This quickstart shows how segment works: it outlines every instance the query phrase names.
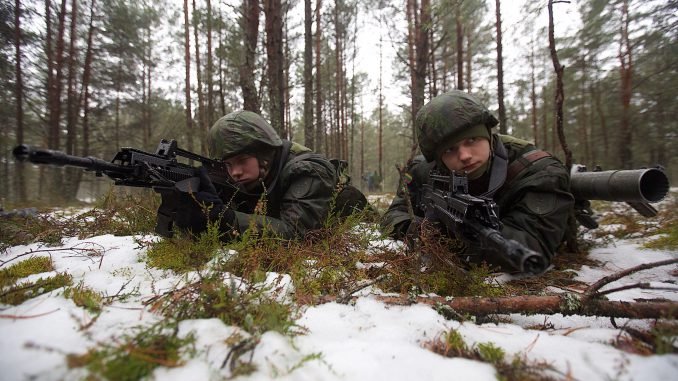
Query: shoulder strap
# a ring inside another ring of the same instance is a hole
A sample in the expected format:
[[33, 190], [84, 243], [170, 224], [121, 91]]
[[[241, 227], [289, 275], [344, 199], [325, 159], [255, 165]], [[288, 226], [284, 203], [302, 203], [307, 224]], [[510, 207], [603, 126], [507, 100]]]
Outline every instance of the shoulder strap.
[[536, 149], [528, 152], [524, 154], [520, 157], [512, 162], [508, 167], [506, 181], [508, 183], [512, 181], [515, 177], [528, 167], [534, 162], [538, 160], [543, 158], [552, 156], [551, 154], [545, 151], [540, 150]]
[[490, 172], [490, 176], [488, 190], [481, 195], [485, 197], [492, 197], [496, 192], [506, 181], [506, 177], [508, 161], [508, 154], [501, 140], [495, 136], [494, 141], [494, 154], [492, 166]]

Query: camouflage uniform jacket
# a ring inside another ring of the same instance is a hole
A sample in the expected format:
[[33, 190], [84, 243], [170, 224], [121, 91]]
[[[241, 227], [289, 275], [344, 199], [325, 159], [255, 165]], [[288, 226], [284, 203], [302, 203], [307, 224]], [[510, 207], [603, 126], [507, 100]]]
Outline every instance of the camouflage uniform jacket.
[[[569, 175], [563, 164], [554, 157], [548, 156], [533, 162], [511, 179], [507, 180], [494, 194], [492, 198], [497, 203], [499, 216], [503, 226], [501, 233], [504, 237], [515, 240], [544, 255], [549, 263], [557, 248], [562, 241], [567, 227], [568, 216], [575, 202], [569, 191]], [[424, 211], [420, 202], [423, 184], [427, 183], [429, 171], [437, 165], [435, 161], [427, 163], [422, 156], [418, 156], [411, 164], [406, 175], [407, 188], [415, 216], [424, 217]], [[383, 218], [382, 225], [393, 230], [393, 235], [397, 238], [401, 238], [410, 222], [410, 218], [403, 184], [401, 184], [395, 198]], [[508, 136], [495, 134], [493, 139], [495, 146], [501, 142], [505, 148], [509, 166], [525, 154], [537, 148], [528, 142]], [[471, 249], [464, 254], [472, 255], [471, 259], [475, 261], [479, 259], [501, 265], [505, 263], [491, 253], [475, 252]], [[484, 176], [479, 179], [469, 183], [470, 193], [476, 195], [483, 193], [486, 189], [480, 191], [474, 190], [474, 183], [488, 176]]]
[[266, 183], [266, 189], [256, 192], [239, 191], [234, 193], [224, 190], [220, 195], [226, 205], [230, 206], [235, 212], [235, 234], [241, 234], [251, 226], [260, 231], [266, 229], [285, 239], [302, 238], [308, 231], [321, 227], [328, 213], [337, 181], [335, 167], [324, 157], [299, 144], [285, 141], [282, 148], [273, 162], [271, 180]]

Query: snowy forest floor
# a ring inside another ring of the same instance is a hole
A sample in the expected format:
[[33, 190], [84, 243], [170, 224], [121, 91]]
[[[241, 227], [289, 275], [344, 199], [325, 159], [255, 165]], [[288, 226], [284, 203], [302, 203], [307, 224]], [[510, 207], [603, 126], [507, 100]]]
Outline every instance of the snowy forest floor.
[[[642, 264], [678, 258], [678, 200], [675, 190], [658, 205], [660, 216], [645, 220], [624, 204], [593, 203], [600, 216], [601, 228], [583, 232], [579, 242], [584, 254], [558, 257], [552, 270], [537, 278], [525, 278], [478, 269], [460, 284], [437, 278], [415, 279], [417, 271], [408, 273], [403, 245], [382, 238], [373, 224], [358, 224], [318, 237], [316, 244], [286, 246], [243, 236], [243, 243], [222, 247], [211, 241], [166, 240], [145, 232], [154, 217], [154, 203], [135, 200], [132, 205], [109, 199], [92, 208], [64, 209], [41, 213], [37, 217], [4, 219], [0, 224], [0, 380], [142, 379], [192, 380], [439, 380], [448, 379], [497, 380], [677, 380], [678, 368], [678, 326], [675, 311], [661, 319], [636, 319], [542, 313], [484, 315], [445, 313], [444, 308], [418, 303], [399, 305], [384, 302], [379, 296], [399, 296], [413, 301], [433, 294], [461, 296], [477, 295], [490, 296], [578, 294], [604, 276]], [[678, 301], [678, 267], [674, 264], [640, 271], [604, 286], [603, 291], [631, 284], [637, 286], [605, 295], [608, 299], [638, 303], [645, 301]], [[390, 196], [370, 196], [371, 202], [384, 205]]]

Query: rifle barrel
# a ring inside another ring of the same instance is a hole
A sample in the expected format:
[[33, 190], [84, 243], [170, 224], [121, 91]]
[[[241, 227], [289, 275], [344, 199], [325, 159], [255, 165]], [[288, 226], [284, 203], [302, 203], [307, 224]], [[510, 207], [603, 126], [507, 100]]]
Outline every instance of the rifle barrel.
[[69, 155], [61, 151], [37, 148], [27, 145], [19, 145], [13, 149], [13, 154], [16, 159], [20, 161], [28, 161], [35, 164], [48, 164], [60, 166], [70, 166], [83, 168], [99, 172], [131, 173], [134, 169], [112, 163], [93, 157], [82, 157]]

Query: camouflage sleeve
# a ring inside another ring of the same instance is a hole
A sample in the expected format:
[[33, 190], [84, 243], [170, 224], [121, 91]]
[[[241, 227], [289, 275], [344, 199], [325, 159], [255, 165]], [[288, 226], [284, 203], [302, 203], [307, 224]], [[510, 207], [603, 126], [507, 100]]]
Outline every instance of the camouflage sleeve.
[[422, 185], [425, 180], [421, 175], [423, 172], [428, 173], [428, 169], [424, 168], [423, 156], [414, 160], [405, 173], [401, 176], [396, 194], [391, 204], [381, 219], [381, 226], [383, 230], [396, 239], [400, 239], [407, 229], [411, 221], [409, 209], [411, 204], [414, 214], [423, 217], [423, 213], [420, 209], [417, 200], [419, 199]]
[[575, 201], [569, 191], [569, 177], [563, 165], [552, 159], [543, 159], [546, 165], [534, 165], [528, 173], [514, 180], [507, 191], [498, 201], [500, 208], [500, 218], [503, 224], [502, 235], [506, 238], [515, 240], [544, 255], [549, 262], [562, 241], [567, 228], [569, 214]]
[[303, 237], [310, 230], [320, 228], [327, 217], [334, 191], [336, 181], [334, 169], [330, 164], [324, 165], [317, 162], [304, 160], [296, 163], [284, 173], [280, 190], [284, 193], [281, 198], [279, 217], [274, 217], [236, 212], [236, 222], [239, 233], [243, 232], [253, 224], [260, 231], [266, 229], [285, 239], [294, 239]]

